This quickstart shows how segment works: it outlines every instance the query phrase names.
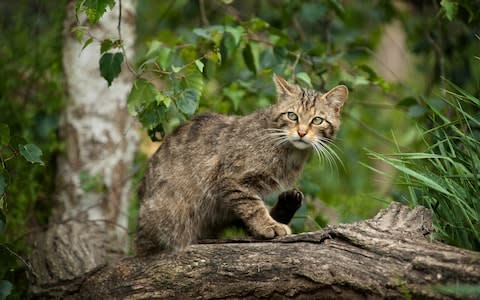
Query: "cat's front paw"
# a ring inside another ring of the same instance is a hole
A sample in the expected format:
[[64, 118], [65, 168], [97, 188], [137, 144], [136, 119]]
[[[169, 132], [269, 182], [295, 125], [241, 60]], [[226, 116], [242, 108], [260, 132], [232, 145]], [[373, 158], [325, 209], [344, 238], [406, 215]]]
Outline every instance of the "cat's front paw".
[[302, 202], [304, 198], [304, 196], [302, 192], [296, 189], [292, 189], [284, 192], [279, 195], [277, 205], [287, 210], [295, 212], [302, 204]]
[[296, 189], [292, 189], [284, 192], [279, 195], [278, 200], [274, 207], [271, 209], [270, 214], [273, 219], [280, 223], [287, 224], [291, 221], [295, 213], [300, 207], [302, 205], [302, 201], [304, 197], [302, 193]]
[[253, 234], [258, 238], [267, 239], [271, 239], [275, 237], [280, 237], [291, 234], [291, 229], [287, 225], [276, 222], [272, 222], [272, 223], [262, 227], [258, 228], [254, 232]]

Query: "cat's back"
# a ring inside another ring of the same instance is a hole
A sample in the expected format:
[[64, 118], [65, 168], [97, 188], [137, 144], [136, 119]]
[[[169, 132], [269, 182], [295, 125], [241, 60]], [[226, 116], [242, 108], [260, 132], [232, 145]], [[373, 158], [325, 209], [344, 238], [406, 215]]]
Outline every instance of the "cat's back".
[[157, 157], [161, 157], [170, 159], [184, 157], [190, 159], [204, 155], [209, 156], [227, 154], [228, 156], [229, 149], [233, 149], [251, 142], [259, 136], [259, 130], [265, 127], [262, 112], [256, 112], [247, 116], [229, 115], [225, 115], [214, 113], [203, 113], [196, 116], [178, 127], [169, 135], [165, 139], [155, 155]]
[[201, 168], [206, 169], [209, 160], [212, 160], [222, 153], [226, 143], [231, 142], [231, 139], [227, 136], [237, 124], [239, 116], [231, 116], [212, 113], [202, 113], [194, 117], [190, 120], [182, 124], [165, 137], [159, 148], [150, 160], [148, 171], [151, 177], [157, 177], [161, 175], [185, 174]]
[[[244, 164], [246, 159], [253, 162], [258, 159], [267, 161], [261, 157], [263, 152], [258, 140], [262, 140], [262, 130], [265, 126], [266, 116], [261, 110], [245, 116], [227, 115], [212, 113], [203, 113], [198, 115], [176, 128], [171, 134], [166, 137], [157, 151], [150, 160], [146, 177], [149, 187], [167, 182], [171, 182], [189, 184], [187, 182], [211, 180], [215, 177], [222, 175], [227, 170], [239, 172], [249, 166]], [[192, 180], [198, 176], [199, 180]]]
[[201, 155], [202, 154], [215, 152], [215, 148], [222, 144], [222, 138], [225, 134], [233, 125], [239, 117], [237, 116], [230, 116], [213, 113], [203, 113], [196, 116], [178, 127], [169, 135], [163, 141], [155, 156], [161, 156], [169, 159], [186, 156], [191, 158], [191, 154]]

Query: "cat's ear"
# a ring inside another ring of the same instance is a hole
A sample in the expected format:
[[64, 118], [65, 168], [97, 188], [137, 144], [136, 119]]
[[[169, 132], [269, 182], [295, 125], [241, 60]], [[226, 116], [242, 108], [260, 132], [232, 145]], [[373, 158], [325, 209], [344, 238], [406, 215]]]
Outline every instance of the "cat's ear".
[[297, 85], [289, 83], [285, 79], [280, 76], [274, 73], [273, 78], [276, 88], [277, 94], [278, 96], [283, 95], [294, 95], [298, 94], [300, 89]]
[[334, 108], [336, 112], [340, 111], [348, 96], [348, 88], [344, 85], [340, 85], [333, 88], [324, 95], [325, 98], [328, 105]]

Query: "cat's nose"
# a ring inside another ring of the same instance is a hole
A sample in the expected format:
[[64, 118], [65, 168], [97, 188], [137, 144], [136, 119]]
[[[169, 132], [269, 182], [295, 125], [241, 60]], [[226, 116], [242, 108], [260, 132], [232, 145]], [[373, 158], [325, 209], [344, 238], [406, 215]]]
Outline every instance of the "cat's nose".
[[297, 129], [297, 132], [300, 137], [303, 137], [308, 133], [304, 130], [299, 129], [298, 131]]

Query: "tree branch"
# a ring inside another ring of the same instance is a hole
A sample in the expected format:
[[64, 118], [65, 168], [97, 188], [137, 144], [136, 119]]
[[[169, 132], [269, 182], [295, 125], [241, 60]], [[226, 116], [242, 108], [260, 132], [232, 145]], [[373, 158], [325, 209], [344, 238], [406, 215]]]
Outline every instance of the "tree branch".
[[268, 298], [362, 299], [371, 298], [387, 298], [394, 299], [406, 297], [428, 299], [454, 299], [452, 295], [443, 294], [434, 286], [450, 284], [475, 284], [480, 282], [480, 259], [478, 253], [460, 249], [430, 240], [429, 235], [433, 230], [430, 211], [424, 208], [413, 209], [394, 203], [370, 220], [360, 222], [329, 227], [321, 231], [288, 236], [268, 241], [260, 241], [249, 238], [223, 241], [206, 241], [202, 244], [193, 245], [180, 253], [126, 258], [113, 265], [100, 269], [84, 281], [76, 295], [80, 299], [121, 298], [176, 298], [189, 299], [194, 298], [211, 299], [240, 298], [245, 299]]

